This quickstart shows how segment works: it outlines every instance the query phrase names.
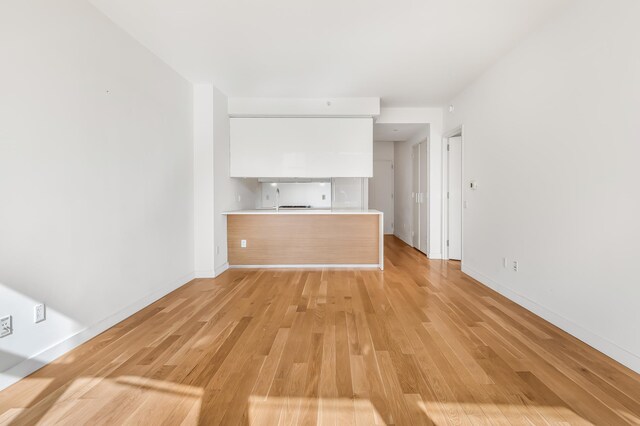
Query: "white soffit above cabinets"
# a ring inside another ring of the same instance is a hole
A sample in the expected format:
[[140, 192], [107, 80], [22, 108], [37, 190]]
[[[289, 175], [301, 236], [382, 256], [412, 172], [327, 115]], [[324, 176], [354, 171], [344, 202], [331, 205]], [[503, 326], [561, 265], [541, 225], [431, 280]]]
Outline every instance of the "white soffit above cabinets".
[[410, 140], [420, 132], [425, 130], [428, 124], [421, 123], [417, 124], [413, 123], [402, 123], [398, 124], [382, 123], [375, 123], [373, 130], [373, 140], [379, 142], [402, 142]]
[[380, 98], [374, 97], [364, 98], [271, 98], [228, 98], [228, 112], [230, 117], [377, 117], [380, 113]]
[[568, 4], [567, 0], [326, 0], [311, 1], [289, 0], [192, 0], [170, 1], [148, 0], [89, 0], [103, 13], [193, 83], [212, 83], [229, 97], [382, 97], [384, 107], [440, 106], [451, 99], [503, 55], [518, 44], [525, 36]]

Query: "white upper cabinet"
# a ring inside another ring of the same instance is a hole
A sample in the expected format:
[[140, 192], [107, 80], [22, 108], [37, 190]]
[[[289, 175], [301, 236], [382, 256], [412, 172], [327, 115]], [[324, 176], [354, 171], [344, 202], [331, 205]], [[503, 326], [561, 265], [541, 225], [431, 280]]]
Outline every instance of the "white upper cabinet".
[[230, 177], [305, 177], [309, 178], [328, 177], [372, 177], [373, 169], [373, 119], [369, 117], [264, 117], [231, 117], [230, 122]]

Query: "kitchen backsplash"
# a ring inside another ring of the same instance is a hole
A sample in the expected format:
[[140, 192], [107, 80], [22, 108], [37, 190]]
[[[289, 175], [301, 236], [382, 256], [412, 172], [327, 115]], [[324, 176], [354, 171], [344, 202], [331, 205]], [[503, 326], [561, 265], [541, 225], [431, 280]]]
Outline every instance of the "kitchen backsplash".
[[311, 208], [356, 209], [367, 209], [367, 187], [366, 189], [367, 179], [361, 178], [335, 178], [322, 182], [261, 182], [261, 197], [260, 208], [275, 208], [276, 196], [276, 189], [280, 189], [279, 200], [279, 206], [307, 206]]
[[331, 208], [331, 184], [328, 180], [327, 182], [281, 183], [262, 183], [262, 208], [268, 208], [275, 207], [276, 195], [276, 188], [280, 189], [279, 202], [280, 206], [309, 206], [312, 208]]

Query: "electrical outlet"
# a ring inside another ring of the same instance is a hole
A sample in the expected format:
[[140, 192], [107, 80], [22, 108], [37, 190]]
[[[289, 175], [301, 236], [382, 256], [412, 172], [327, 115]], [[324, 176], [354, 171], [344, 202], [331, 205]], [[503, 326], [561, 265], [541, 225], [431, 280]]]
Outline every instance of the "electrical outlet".
[[241, 240], [241, 248], [246, 248], [247, 246], [247, 241], [245, 240]]
[[514, 272], [518, 272], [518, 261], [513, 261], [512, 266]]
[[12, 318], [10, 315], [0, 319], [0, 338], [3, 337], [10, 335], [13, 331], [12, 324]]
[[46, 314], [45, 305], [43, 304], [39, 304], [35, 306], [34, 307], [34, 322], [37, 323], [44, 321], [46, 318]]
[[507, 269], [508, 267], [508, 261], [507, 257], [504, 257], [502, 258], [503, 268]]

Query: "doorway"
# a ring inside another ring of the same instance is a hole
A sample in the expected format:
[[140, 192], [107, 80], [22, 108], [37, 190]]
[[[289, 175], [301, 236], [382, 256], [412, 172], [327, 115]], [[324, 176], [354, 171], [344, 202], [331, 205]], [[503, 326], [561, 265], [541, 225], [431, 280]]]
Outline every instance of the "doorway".
[[383, 212], [384, 224], [384, 234], [393, 234], [394, 230], [394, 170], [393, 161], [389, 160], [375, 160], [373, 164], [373, 177], [370, 181], [369, 192], [369, 202], [372, 208]]
[[462, 128], [458, 128], [444, 138], [443, 144], [444, 150], [443, 166], [444, 188], [443, 213], [444, 258], [452, 260], [462, 260], [463, 254], [463, 209], [464, 205], [463, 196], [463, 145]]

